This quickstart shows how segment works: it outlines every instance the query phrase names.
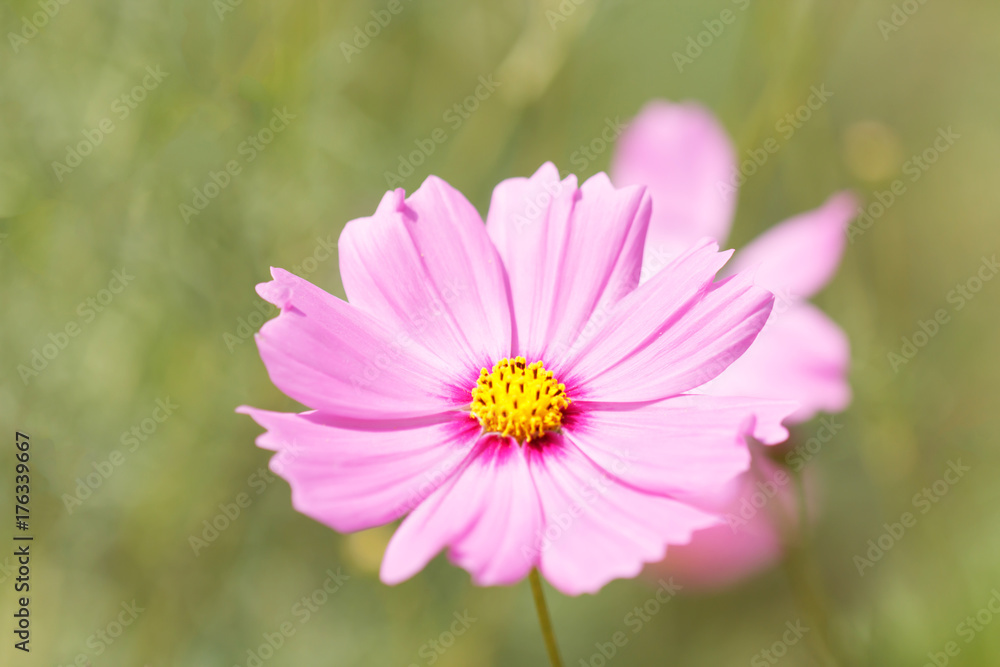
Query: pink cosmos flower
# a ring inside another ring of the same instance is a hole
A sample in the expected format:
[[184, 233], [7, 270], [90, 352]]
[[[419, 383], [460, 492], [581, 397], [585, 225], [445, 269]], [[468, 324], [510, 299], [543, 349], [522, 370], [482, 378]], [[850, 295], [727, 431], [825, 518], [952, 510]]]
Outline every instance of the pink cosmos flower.
[[[728, 272], [757, 268], [755, 283], [775, 293], [776, 305], [753, 347], [698, 392], [714, 395], [736, 395], [795, 400], [801, 405], [788, 422], [808, 421], [818, 411], [839, 412], [850, 402], [850, 389], [846, 378], [849, 360], [849, 344], [840, 328], [806, 300], [823, 287], [835, 273], [845, 246], [845, 231], [858, 206], [851, 193], [838, 193], [817, 209], [797, 216], [771, 228], [736, 254]], [[612, 177], [617, 186], [646, 185], [654, 203], [647, 238], [644, 274], [650, 276], [698, 238], [706, 236], [725, 242], [736, 207], [735, 175], [738, 169], [736, 153], [726, 133], [710, 112], [696, 104], [649, 103], [624, 132], [612, 161]], [[671, 551], [666, 566], [684, 580], [712, 585], [727, 583], [772, 564], [781, 554], [778, 530], [765, 512], [743, 531], [733, 532], [727, 525], [698, 532], [688, 544]], [[732, 512], [758, 480], [747, 474], [733, 481], [728, 488], [705, 499], [705, 506], [725, 513]]]
[[749, 466], [745, 435], [773, 444], [788, 437], [781, 421], [796, 408], [792, 402], [694, 393], [748, 349], [770, 313], [773, 297], [742, 273], [715, 283], [715, 275], [731, 255], [707, 240], [692, 244], [643, 285], [638, 284], [651, 203], [643, 187], [614, 188], [603, 173], [578, 186], [574, 176], [561, 180], [555, 166], [546, 163], [533, 177], [507, 180], [495, 189], [485, 225], [472, 204], [443, 181], [431, 176], [407, 199], [401, 189], [386, 193], [374, 215], [347, 223], [338, 243], [346, 302], [279, 268], [256, 290], [282, 311], [256, 335], [261, 356], [276, 387], [311, 409], [298, 415], [240, 407], [266, 429], [257, 445], [278, 452], [270, 466], [291, 483], [294, 508], [343, 533], [366, 529], [405, 517], [388, 545], [381, 568], [381, 580], [392, 585], [416, 574], [442, 549], [480, 585], [515, 584], [535, 567], [564, 594], [595, 592], [612, 578], [637, 576], [644, 563], [661, 560], [667, 545], [685, 543], [693, 532], [722, 521], [715, 513], [694, 507], [682, 499], [715, 491]]

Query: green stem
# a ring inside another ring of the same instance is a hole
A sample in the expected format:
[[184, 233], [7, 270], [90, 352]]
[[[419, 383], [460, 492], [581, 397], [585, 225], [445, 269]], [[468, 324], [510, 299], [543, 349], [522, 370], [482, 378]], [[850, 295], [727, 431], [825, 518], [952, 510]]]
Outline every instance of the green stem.
[[813, 645], [821, 664], [828, 667], [836, 667], [840, 664], [834, 651], [831, 637], [829, 619], [812, 553], [808, 516], [807, 499], [801, 475], [793, 472], [791, 476], [795, 487], [797, 515], [794, 519], [786, 516], [785, 528], [786, 567], [793, 591], [800, 607], [816, 630], [812, 637]]
[[543, 636], [552, 667], [563, 667], [559, 653], [540, 578], [537, 569], [532, 569], [529, 578]]

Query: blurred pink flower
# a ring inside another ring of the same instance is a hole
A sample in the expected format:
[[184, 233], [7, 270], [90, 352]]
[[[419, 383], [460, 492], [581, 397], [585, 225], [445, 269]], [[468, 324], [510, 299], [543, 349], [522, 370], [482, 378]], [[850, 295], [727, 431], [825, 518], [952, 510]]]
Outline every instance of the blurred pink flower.
[[[676, 578], [685, 591], [692, 592], [726, 587], [773, 566], [784, 557], [782, 521], [786, 522], [786, 529], [793, 531], [798, 520], [797, 500], [792, 476], [788, 469], [776, 463], [760, 452], [752, 449], [753, 459], [751, 469], [732, 480], [721, 492], [702, 498], [694, 503], [706, 511], [720, 514], [724, 522], [696, 532], [687, 544], [672, 546], [663, 561], [650, 567], [650, 572], [656, 579], [668, 574]], [[804, 482], [809, 491], [809, 517], [814, 517], [816, 506], [814, 485], [810, 475], [806, 474]]]
[[340, 238], [340, 269], [349, 304], [281, 269], [272, 269], [273, 280], [258, 286], [259, 295], [282, 309], [256, 336], [261, 356], [276, 387], [312, 409], [299, 414], [239, 408], [267, 429], [257, 444], [278, 452], [270, 466], [291, 483], [294, 508], [342, 532], [359, 531], [406, 517], [390, 541], [381, 566], [381, 580], [392, 585], [416, 574], [442, 549], [480, 585], [513, 584], [537, 567], [550, 583], [568, 595], [595, 591], [613, 578], [637, 576], [644, 563], [661, 560], [668, 544], [685, 543], [693, 532], [721, 519], [680, 499], [715, 493], [750, 464], [744, 435], [772, 444], [788, 437], [781, 421], [796, 408], [793, 402], [692, 393], [746, 351], [769, 315], [774, 297], [742, 274], [712, 282], [730, 255], [708, 240], [694, 244], [642, 285], [638, 285], [650, 204], [643, 187], [616, 190], [602, 173], [580, 186], [547, 163], [533, 177], [507, 180], [495, 189], [486, 223], [462, 195], [433, 176], [406, 200], [402, 189], [387, 193], [373, 216], [349, 222]]
[[[846, 243], [846, 228], [858, 208], [854, 196], [844, 191], [833, 196], [819, 208], [777, 224], [736, 254], [726, 273], [756, 268], [754, 283], [776, 294], [776, 301], [770, 317], [752, 347], [712, 381], [699, 389], [699, 393], [795, 400], [801, 405], [788, 422], [805, 422], [819, 411], [838, 412], [847, 407], [851, 394], [847, 379], [850, 346], [842, 329], [806, 300], [822, 288], [835, 273]], [[707, 109], [692, 103], [678, 104], [655, 101], [646, 106], [623, 134], [612, 161], [611, 177], [617, 186], [646, 185], [653, 201], [643, 269], [643, 279], [657, 275], [659, 268], [704, 235], [725, 242], [736, 207], [736, 193], [731, 184], [738, 168], [735, 150], [724, 129]], [[722, 525], [696, 533], [688, 545], [671, 549], [664, 566], [687, 582], [707, 586], [724, 584], [774, 564], [781, 553], [778, 531], [764, 511], [739, 532]], [[721, 493], [704, 498], [704, 507], [725, 513], [732, 511], [759, 481], [747, 472]]]

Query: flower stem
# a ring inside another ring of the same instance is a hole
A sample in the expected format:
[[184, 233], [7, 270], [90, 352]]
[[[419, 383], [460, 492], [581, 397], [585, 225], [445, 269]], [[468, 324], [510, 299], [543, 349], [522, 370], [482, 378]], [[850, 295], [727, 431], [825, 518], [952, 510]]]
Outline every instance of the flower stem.
[[807, 500], [801, 475], [796, 473], [791, 473], [795, 485], [797, 516], [792, 520], [797, 526], [785, 532], [786, 556], [785, 564], [792, 588], [800, 608], [806, 615], [816, 631], [812, 638], [814, 647], [821, 664], [827, 667], [838, 667], [840, 663], [837, 657], [831, 635], [829, 618], [812, 548], [808, 515]]
[[537, 569], [532, 569], [529, 576], [533, 596], [539, 619], [541, 630], [552, 667], [563, 667], [551, 622], [540, 578]]

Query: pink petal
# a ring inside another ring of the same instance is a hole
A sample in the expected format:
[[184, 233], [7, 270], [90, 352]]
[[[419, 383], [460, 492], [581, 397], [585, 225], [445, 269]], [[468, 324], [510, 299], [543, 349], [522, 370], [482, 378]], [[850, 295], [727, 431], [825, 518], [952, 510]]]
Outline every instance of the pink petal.
[[646, 264], [659, 269], [665, 260], [678, 254], [706, 235], [722, 244], [727, 237], [736, 206], [736, 193], [729, 183], [736, 169], [735, 151], [725, 130], [707, 109], [694, 103], [674, 104], [655, 100], [644, 107], [620, 139], [612, 163], [611, 173], [613, 182], [620, 187], [635, 184], [647, 186], [653, 199], [653, 211], [646, 243]]
[[817, 411], [838, 412], [846, 408], [850, 401], [851, 393], [847, 377], [850, 355], [849, 343], [843, 331], [823, 313], [809, 303], [800, 303], [782, 312], [775, 311], [750, 349], [719, 376], [698, 391], [720, 396], [735, 395], [798, 401], [801, 407], [789, 418], [794, 422], [808, 421]]
[[846, 244], [846, 228], [855, 215], [858, 204], [855, 195], [843, 192], [833, 196], [819, 208], [799, 215], [773, 227], [737, 253], [731, 266], [726, 268], [732, 273], [757, 267], [756, 280], [757, 284], [775, 293], [779, 302], [793, 302], [809, 298], [829, 281], [836, 271]]
[[470, 572], [476, 585], [507, 585], [521, 580], [535, 564], [530, 549], [536, 542], [542, 524], [539, 501], [528, 470], [527, 453], [531, 448], [517, 446], [508, 440], [490, 437], [482, 440], [475, 454], [463, 469], [408, 516], [391, 539], [382, 563], [381, 580], [388, 584], [396, 584], [416, 574], [443, 548], [448, 547], [450, 559]]
[[494, 192], [486, 225], [504, 261], [510, 281], [517, 332], [517, 351], [532, 360], [544, 359], [550, 368], [567, 352], [595, 312], [606, 310], [638, 284], [645, 232], [649, 216], [649, 201], [642, 188], [615, 189], [603, 173], [591, 178], [578, 189], [573, 175], [560, 182], [556, 167], [547, 162], [530, 178], [510, 179], [499, 184]]
[[345, 416], [361, 418], [395, 418], [433, 414], [452, 408], [467, 397], [453, 397], [454, 389], [447, 381], [466, 378], [449, 377], [451, 371], [419, 344], [393, 335], [369, 316], [308, 282], [281, 269], [272, 269], [273, 281], [258, 285], [258, 294], [281, 308], [281, 315], [264, 324], [256, 338], [261, 356], [275, 385], [286, 394], [311, 408]]
[[[765, 456], [755, 453], [752, 467], [726, 487], [725, 491], [699, 505], [722, 515], [725, 522], [696, 532], [689, 543], [669, 549], [665, 560], [649, 568], [649, 574], [654, 577], [673, 576], [687, 591], [723, 588], [778, 563], [784, 554], [781, 530], [784, 521], [793, 529], [798, 520], [797, 503], [793, 480], [789, 471], [772, 462]], [[815, 515], [817, 502], [813, 480], [806, 474], [803, 480], [809, 497], [810, 515]]]
[[436, 356], [452, 365], [475, 371], [509, 355], [511, 339], [510, 309], [503, 267], [477, 212], [459, 192], [432, 175], [406, 201], [402, 189], [387, 193], [372, 217], [354, 220], [347, 225], [339, 240], [341, 277], [350, 303], [386, 323], [396, 335], [415, 338]]
[[797, 408], [797, 403], [713, 396], [683, 395], [650, 404], [625, 404], [616, 409], [586, 409], [567, 431], [567, 435], [588, 457], [623, 483], [649, 493], [685, 497], [713, 491], [747, 469], [750, 459], [745, 436], [750, 435], [763, 442], [773, 444], [787, 439], [789, 433], [780, 422]]
[[728, 524], [722, 523], [696, 532], [689, 543], [670, 548], [663, 562], [649, 568], [654, 576], [672, 575], [685, 590], [708, 590], [724, 588], [778, 563], [783, 554], [780, 536], [776, 527], [764, 516], [760, 514], [735, 534]]
[[562, 377], [571, 398], [609, 402], [632, 401], [652, 401], [684, 393], [703, 384], [720, 373], [748, 348], [767, 319], [773, 299], [771, 294], [753, 285], [751, 277], [741, 274], [712, 285], [711, 278], [728, 257], [730, 253], [718, 253], [715, 244], [704, 242], [675, 259], [666, 267], [617, 304], [596, 334], [567, 365], [571, 370]]
[[587, 459], [573, 443], [563, 438], [531, 457], [531, 471], [541, 499], [545, 520], [545, 533], [537, 548], [540, 559], [540, 571], [553, 586], [568, 595], [595, 592], [612, 579], [636, 577], [645, 563], [661, 560], [667, 545], [688, 542], [693, 531], [712, 525], [718, 521], [714, 516], [672, 499], [647, 494], [620, 484], [604, 470]]
[[414, 508], [460, 469], [479, 435], [479, 424], [461, 415], [446, 415], [418, 420], [364, 422], [345, 420], [315, 412], [298, 414], [265, 411], [243, 406], [236, 411], [249, 415], [268, 431], [257, 437], [258, 446], [279, 452], [270, 462], [271, 469], [289, 482], [292, 489], [292, 503], [297, 510], [341, 532], [362, 530], [393, 521]]

